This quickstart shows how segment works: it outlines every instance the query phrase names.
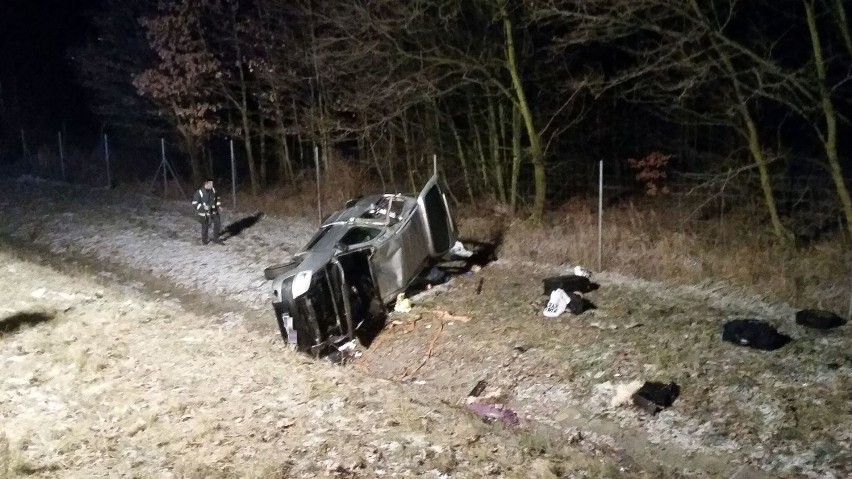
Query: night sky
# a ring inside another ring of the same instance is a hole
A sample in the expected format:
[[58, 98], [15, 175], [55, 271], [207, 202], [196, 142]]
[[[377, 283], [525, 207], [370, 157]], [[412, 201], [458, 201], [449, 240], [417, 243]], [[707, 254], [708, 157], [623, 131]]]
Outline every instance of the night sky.
[[86, 128], [94, 120], [87, 107], [84, 92], [73, 82], [73, 70], [67, 57], [68, 48], [84, 43], [93, 33], [86, 19], [86, 13], [97, 6], [97, 0], [0, 0], [0, 77], [7, 101], [15, 97], [20, 103], [24, 124], [32, 128], [60, 128], [64, 121], [67, 129], [72, 131]]

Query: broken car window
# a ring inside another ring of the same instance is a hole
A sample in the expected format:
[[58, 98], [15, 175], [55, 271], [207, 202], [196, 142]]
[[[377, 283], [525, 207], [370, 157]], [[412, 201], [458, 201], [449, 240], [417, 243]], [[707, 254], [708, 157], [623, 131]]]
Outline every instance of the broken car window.
[[381, 234], [382, 230], [378, 228], [360, 226], [356, 226], [349, 229], [349, 230], [341, 239], [339, 243], [342, 245], [349, 246], [367, 242], [377, 237]]

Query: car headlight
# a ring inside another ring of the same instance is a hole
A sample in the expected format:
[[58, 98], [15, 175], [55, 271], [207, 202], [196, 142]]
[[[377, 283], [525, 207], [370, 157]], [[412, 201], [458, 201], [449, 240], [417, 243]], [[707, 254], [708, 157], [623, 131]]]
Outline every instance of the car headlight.
[[296, 274], [292, 282], [291, 291], [292, 291], [293, 299], [295, 299], [302, 295], [308, 291], [310, 287], [312, 276], [312, 271], [302, 271]]

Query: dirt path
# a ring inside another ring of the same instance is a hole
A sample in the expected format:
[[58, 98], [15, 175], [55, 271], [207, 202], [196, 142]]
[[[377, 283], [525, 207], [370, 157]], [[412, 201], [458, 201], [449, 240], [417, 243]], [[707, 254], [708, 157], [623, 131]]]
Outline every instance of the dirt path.
[[[622, 467], [630, 474], [646, 473], [654, 477], [673, 471], [687, 476], [722, 477], [798, 477], [843, 478], [852, 473], [852, 418], [850, 336], [848, 326], [828, 335], [804, 330], [793, 323], [791, 305], [768, 304], [715, 287], [671, 287], [608, 274], [595, 275], [603, 287], [589, 296], [599, 307], [582, 315], [543, 320], [540, 279], [560, 269], [522, 264], [504, 259], [474, 275], [456, 278], [450, 284], [415, 298], [415, 312], [391, 317], [392, 323], [354, 367], [332, 370], [338, 386], [322, 386], [322, 394], [350, 396], [364, 391], [360, 384], [417, 398], [416, 407], [443, 409], [457, 415], [460, 401], [480, 379], [489, 383], [486, 391], [518, 412], [526, 422], [521, 431], [508, 436], [489, 428], [483, 433], [492, 443], [518, 449], [505, 464], [527, 464], [544, 456], [551, 470], [588, 470], [609, 477]], [[137, 300], [146, 297], [140, 291], [177, 302], [196, 314], [205, 344], [236, 339], [239, 344], [220, 344], [218, 351], [238, 351], [232, 363], [221, 357], [225, 373], [217, 385], [247, 384], [227, 365], [242, 364], [265, 375], [247, 382], [287, 381], [298, 372], [304, 382], [319, 365], [283, 351], [268, 311], [267, 284], [261, 277], [262, 267], [287, 259], [313, 232], [312, 224], [299, 220], [266, 218], [221, 248], [200, 246], [184, 205], [124, 192], [69, 191], [67, 187], [24, 183], [4, 184], [7, 194], [0, 202], [7, 221], [0, 225], [0, 233], [20, 246], [48, 252], [47, 258], [84, 258], [103, 281], [135, 285]], [[793, 344], [773, 353], [755, 352], [719, 341], [719, 329], [725, 320], [746, 317], [765, 318], [795, 338]], [[653, 417], [632, 408], [609, 406], [617, 384], [633, 380], [676, 381], [684, 391], [673, 407]], [[487, 473], [488, 466], [484, 463], [453, 469], [452, 477]], [[163, 340], [194, 335], [168, 329], [192, 323], [180, 320], [163, 327]], [[587, 465], [588, 452], [610, 451], [600, 468]], [[526, 477], [522, 468], [499, 469], [506, 476]], [[207, 337], [207, 330], [223, 330], [222, 337]], [[228, 222], [247, 215], [228, 211]], [[436, 311], [469, 318], [454, 321]], [[238, 390], [224, 401], [244, 394]], [[136, 331], [115, 332], [132, 336]]]

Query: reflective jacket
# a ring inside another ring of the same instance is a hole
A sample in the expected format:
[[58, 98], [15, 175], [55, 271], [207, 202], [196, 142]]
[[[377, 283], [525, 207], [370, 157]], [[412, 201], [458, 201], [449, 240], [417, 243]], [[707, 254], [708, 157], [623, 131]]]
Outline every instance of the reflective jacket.
[[203, 187], [197, 190], [193, 198], [192, 203], [196, 211], [199, 216], [206, 216], [209, 214], [219, 214], [219, 209], [221, 205], [221, 201], [215, 189], [216, 188], [208, 190]]

